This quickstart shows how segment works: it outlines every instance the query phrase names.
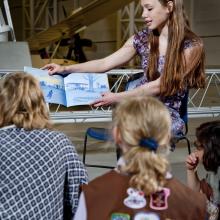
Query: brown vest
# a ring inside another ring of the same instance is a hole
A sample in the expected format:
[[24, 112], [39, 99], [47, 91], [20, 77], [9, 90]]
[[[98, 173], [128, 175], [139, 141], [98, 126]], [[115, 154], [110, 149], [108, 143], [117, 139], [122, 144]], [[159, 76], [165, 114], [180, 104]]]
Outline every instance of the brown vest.
[[126, 206], [123, 204], [124, 199], [128, 197], [127, 190], [129, 187], [129, 177], [118, 173], [115, 171], [111, 171], [99, 177], [92, 181], [87, 185], [83, 185], [82, 189], [85, 195], [88, 220], [110, 220], [113, 213], [121, 213], [128, 214], [132, 220], [134, 216], [141, 212], [148, 213], [153, 213], [157, 215], [161, 220], [204, 220], [206, 215], [206, 200], [205, 196], [200, 193], [194, 192], [184, 185], [177, 180], [172, 178], [168, 180], [165, 187], [170, 189], [170, 195], [168, 198], [168, 208], [164, 210], [154, 210], [149, 207], [149, 199], [147, 198], [147, 203], [145, 207], [140, 209], [133, 209]]

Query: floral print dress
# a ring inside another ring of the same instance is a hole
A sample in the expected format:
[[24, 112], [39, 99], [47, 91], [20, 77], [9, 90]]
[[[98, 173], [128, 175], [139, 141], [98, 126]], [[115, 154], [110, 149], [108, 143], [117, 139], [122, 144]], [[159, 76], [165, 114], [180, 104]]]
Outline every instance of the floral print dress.
[[[168, 108], [172, 119], [172, 133], [174, 134], [178, 134], [182, 132], [184, 128], [184, 123], [180, 116], [179, 112], [182, 98], [184, 97], [186, 91], [184, 91], [176, 94], [172, 96], [166, 97], [165, 99], [161, 100]], [[141, 65], [144, 71], [147, 69], [148, 65], [148, 59], [150, 51], [149, 47], [148, 46], [148, 38], [150, 31], [149, 29], [143, 29], [143, 30], [137, 33], [134, 37], [133, 45], [136, 50], [137, 54], [140, 56], [141, 60]], [[165, 56], [159, 56], [158, 63], [158, 72], [162, 75], [163, 71], [165, 60]], [[149, 82], [149, 81], [146, 76], [146, 74], [144, 74], [144, 76], [137, 80], [136, 81], [136, 85], [132, 88], [137, 87]], [[184, 49], [188, 48], [192, 46], [192, 43], [189, 41], [185, 41], [184, 44]]]

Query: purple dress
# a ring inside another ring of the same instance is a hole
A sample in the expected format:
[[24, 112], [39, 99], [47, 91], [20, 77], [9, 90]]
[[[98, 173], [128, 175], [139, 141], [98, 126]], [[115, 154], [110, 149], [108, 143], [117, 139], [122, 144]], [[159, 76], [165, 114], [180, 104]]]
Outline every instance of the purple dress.
[[[180, 94], [180, 92], [172, 96], [167, 97], [163, 99], [163, 103], [168, 107], [172, 120], [172, 132], [173, 134], [177, 134], [183, 131], [184, 127], [184, 123], [182, 119], [180, 117], [179, 112], [182, 98], [184, 97], [185, 93], [185, 91], [181, 92]], [[148, 46], [148, 37], [150, 32], [151, 31], [147, 29], [143, 29], [143, 30], [137, 33], [134, 37], [133, 45], [136, 50], [137, 54], [140, 56], [141, 60], [141, 65], [144, 71], [145, 69], [146, 71], [148, 64], [148, 59], [150, 51], [149, 47]], [[164, 72], [163, 71], [165, 61], [165, 57], [163, 56], [159, 56], [158, 61], [158, 71], [160, 74]], [[137, 85], [136, 83], [136, 87], [144, 84], [149, 82], [145, 74], [141, 79], [139, 79]], [[192, 43], [189, 41], [185, 41], [184, 44], [184, 48], [188, 48], [192, 46]]]

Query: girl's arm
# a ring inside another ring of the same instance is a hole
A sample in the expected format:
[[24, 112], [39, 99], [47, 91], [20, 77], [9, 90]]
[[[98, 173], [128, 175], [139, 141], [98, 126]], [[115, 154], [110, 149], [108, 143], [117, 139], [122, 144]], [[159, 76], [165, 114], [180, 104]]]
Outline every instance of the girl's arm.
[[113, 93], [109, 92], [102, 94], [102, 98], [101, 98], [97, 100], [93, 103], [90, 104], [94, 106], [94, 107], [105, 106], [111, 105], [113, 103], [117, 103], [124, 99], [124, 98], [128, 97], [144, 95], [154, 96], [159, 94], [160, 92], [160, 76], [158, 79], [150, 82], [131, 90], [118, 93]]
[[134, 35], [127, 40], [127, 41], [121, 48], [112, 54], [102, 59], [99, 59], [86, 62], [85, 63], [75, 64], [67, 66], [62, 66], [55, 64], [49, 64], [45, 65], [42, 69], [47, 69], [49, 74], [61, 73], [62, 74], [76, 72], [105, 72], [109, 70], [120, 66], [126, 63], [132, 59], [135, 56], [136, 52], [135, 48], [133, 46], [133, 41]]
[[74, 220], [86, 220], [87, 218], [87, 212], [86, 203], [85, 196], [83, 192], [81, 192], [81, 195], [80, 195], [78, 207], [76, 213], [74, 217]]
[[199, 192], [200, 190], [200, 179], [198, 177], [197, 171], [191, 170], [187, 170], [187, 185], [193, 190]]
[[196, 191], [200, 191], [200, 180], [197, 173], [198, 159], [198, 158], [195, 153], [191, 153], [186, 159], [185, 164], [186, 164], [187, 172], [187, 184], [192, 190]]

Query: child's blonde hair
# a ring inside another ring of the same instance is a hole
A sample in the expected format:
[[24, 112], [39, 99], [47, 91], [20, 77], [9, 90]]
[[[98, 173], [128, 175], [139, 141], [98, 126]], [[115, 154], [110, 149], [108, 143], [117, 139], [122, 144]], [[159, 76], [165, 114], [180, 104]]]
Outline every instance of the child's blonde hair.
[[51, 126], [49, 118], [49, 114], [48, 109], [44, 100], [43, 94], [40, 88], [39, 82], [32, 76], [28, 74], [22, 73], [11, 73], [6, 76], [2, 81], [1, 79], [0, 88], [0, 107], [1, 111], [0, 116], [0, 127], [14, 124], [16, 127], [23, 128], [28, 129], [26, 130], [35, 129], [50, 128]]
[[170, 115], [166, 107], [159, 101], [155, 98], [151, 97], [132, 97], [120, 103], [115, 112], [114, 125], [119, 133], [122, 143], [129, 150], [124, 154], [125, 164], [126, 165], [121, 167], [121, 171], [128, 173], [132, 176], [130, 181], [130, 185], [135, 188], [144, 191], [148, 195], [160, 189], [164, 185], [166, 173], [168, 169], [168, 160], [162, 155], [157, 154], [153, 150], [146, 146], [141, 146], [140, 141], [145, 140], [152, 140], [159, 145], [158, 146], [167, 150], [171, 133], [171, 122]]

